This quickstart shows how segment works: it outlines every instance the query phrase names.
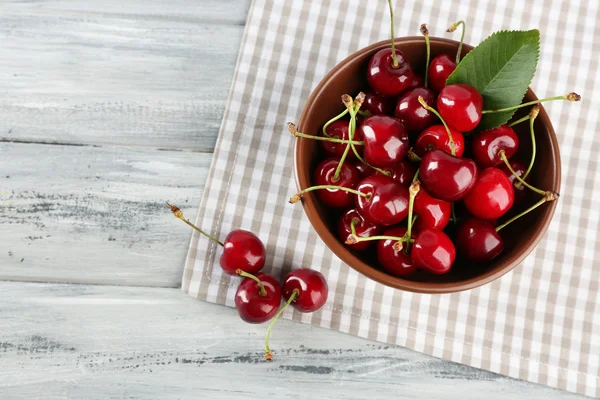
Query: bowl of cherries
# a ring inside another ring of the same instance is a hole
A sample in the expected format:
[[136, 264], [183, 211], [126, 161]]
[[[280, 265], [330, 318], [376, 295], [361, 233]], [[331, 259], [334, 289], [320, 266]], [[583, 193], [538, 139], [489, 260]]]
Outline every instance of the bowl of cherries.
[[[295, 172], [299, 192], [290, 198], [291, 203], [301, 202], [313, 228], [334, 254], [359, 273], [393, 288], [422, 293], [450, 293], [474, 288], [493, 281], [517, 266], [537, 245], [552, 220], [560, 190], [561, 166], [557, 139], [548, 115], [540, 103], [553, 100], [579, 101], [577, 93], [539, 99], [529, 87], [539, 59], [539, 34], [537, 30], [496, 32], [475, 47], [444, 38], [430, 37], [426, 25], [421, 25], [421, 36], [394, 39], [391, 5], [392, 39], [373, 44], [354, 53], [332, 69], [312, 92], [297, 124], [289, 123], [287, 128], [295, 137]], [[461, 27], [464, 38], [464, 21], [449, 26], [449, 33]]]

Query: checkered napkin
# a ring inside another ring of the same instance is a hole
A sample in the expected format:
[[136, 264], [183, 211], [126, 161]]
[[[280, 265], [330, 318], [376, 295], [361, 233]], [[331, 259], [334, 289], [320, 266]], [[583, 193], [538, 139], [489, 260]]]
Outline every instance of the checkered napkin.
[[[539, 0], [529, 6], [520, 1], [443, 0], [437, 1], [404, 0], [395, 8], [397, 36], [416, 35], [421, 22], [427, 22], [432, 35], [456, 39], [460, 33], [444, 33], [449, 24], [465, 18], [467, 26], [466, 43], [476, 44], [495, 31], [503, 29], [541, 29], [541, 57], [532, 87], [540, 97], [577, 91], [584, 97], [581, 103], [554, 102], [545, 104], [559, 137], [563, 167], [563, 187], [556, 214], [543, 240], [523, 264], [497, 281], [471, 291], [447, 295], [422, 295], [391, 289], [359, 275], [333, 255], [314, 232], [301, 206], [288, 204], [288, 197], [296, 191], [293, 170], [293, 137], [285, 130], [288, 119], [296, 122], [312, 89], [335, 64], [362, 47], [389, 37], [390, 26], [386, 1], [318, 1], [256, 0], [251, 7], [230, 94], [205, 191], [196, 222], [216, 236], [223, 237], [234, 227], [253, 231], [267, 244], [267, 272], [280, 276], [301, 265], [322, 271], [330, 286], [330, 298], [323, 309], [310, 315], [287, 310], [284, 317], [380, 341], [400, 345], [442, 358], [526, 380], [592, 396], [600, 396], [600, 236], [600, 161], [600, 94], [600, 2], [585, 0]], [[195, 298], [231, 306], [239, 278], [224, 275], [218, 265], [220, 250], [214, 243], [193, 235], [183, 277], [183, 290]]]

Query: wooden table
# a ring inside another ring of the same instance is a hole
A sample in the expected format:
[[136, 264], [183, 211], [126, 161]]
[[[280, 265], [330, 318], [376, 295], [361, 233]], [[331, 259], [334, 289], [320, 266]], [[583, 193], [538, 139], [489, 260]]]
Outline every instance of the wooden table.
[[180, 399], [285, 398], [342, 399], [387, 398], [450, 399], [563, 398], [576, 396], [437, 359], [410, 351], [283, 320], [272, 335], [272, 346], [279, 355], [273, 363], [260, 360], [265, 327], [241, 323], [234, 310], [190, 299], [178, 289], [191, 230], [174, 220], [162, 202], [169, 199], [192, 217], [199, 203], [228, 92], [250, 0], [2, 0], [0, 4], [0, 279], [0, 399]]

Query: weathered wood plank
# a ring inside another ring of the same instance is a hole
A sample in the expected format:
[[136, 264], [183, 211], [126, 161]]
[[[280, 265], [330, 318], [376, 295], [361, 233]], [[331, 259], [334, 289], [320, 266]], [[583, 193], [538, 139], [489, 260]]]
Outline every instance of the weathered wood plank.
[[213, 151], [233, 72], [250, 0], [173, 1], [147, 0], [90, 2], [73, 0], [36, 1], [14, 0], [0, 3], [0, 141], [28, 141], [50, 143], [114, 144]]
[[262, 360], [262, 344], [266, 326], [244, 324], [236, 316], [234, 310], [193, 300], [176, 289], [166, 289], [46, 284], [0, 283], [0, 399], [184, 399], [280, 398], [345, 399], [482, 399], [499, 399], [516, 398], [539, 399], [580, 398], [573, 395], [433, 358], [398, 347], [388, 346], [331, 331], [281, 320], [274, 331], [271, 344], [277, 358], [271, 363]]
[[191, 232], [189, 228], [174, 219], [164, 204], [166, 199], [180, 206], [189, 217], [195, 216], [212, 155], [204, 153], [165, 151], [152, 151], [141, 148], [70, 146], [0, 143], [0, 280], [14, 280], [178, 287]]

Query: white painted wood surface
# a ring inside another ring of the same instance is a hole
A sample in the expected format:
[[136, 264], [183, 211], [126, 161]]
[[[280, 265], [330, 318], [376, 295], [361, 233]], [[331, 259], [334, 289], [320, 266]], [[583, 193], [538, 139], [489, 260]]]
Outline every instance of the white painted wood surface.
[[243, 324], [232, 309], [191, 300], [178, 289], [190, 231], [171, 216], [161, 203], [169, 199], [194, 216], [206, 178], [250, 0], [3, 0], [0, 4], [0, 236], [0, 296], [0, 399], [212, 399], [253, 398], [376, 399], [400, 398], [415, 399], [557, 399], [577, 396], [436, 359], [394, 346], [387, 346], [335, 332], [281, 320], [272, 337], [277, 359], [271, 363], [260, 361], [265, 326]]

